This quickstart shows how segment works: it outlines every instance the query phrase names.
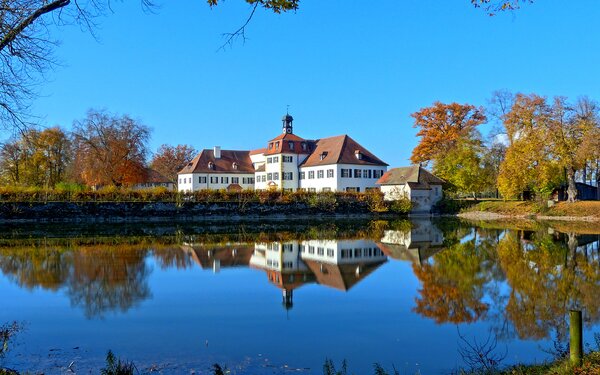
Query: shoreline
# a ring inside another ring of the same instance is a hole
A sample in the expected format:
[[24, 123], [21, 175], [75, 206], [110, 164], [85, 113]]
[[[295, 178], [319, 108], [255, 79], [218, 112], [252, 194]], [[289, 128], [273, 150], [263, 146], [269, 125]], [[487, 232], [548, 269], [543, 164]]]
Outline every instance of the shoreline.
[[456, 217], [470, 220], [480, 220], [489, 221], [511, 219], [527, 220], [546, 221], [561, 221], [578, 222], [576, 221], [585, 222], [600, 222], [600, 217], [588, 216], [556, 216], [542, 215], [533, 213], [525, 214], [503, 214], [494, 212], [480, 211], [469, 211], [465, 212], [462, 212], [455, 215]]

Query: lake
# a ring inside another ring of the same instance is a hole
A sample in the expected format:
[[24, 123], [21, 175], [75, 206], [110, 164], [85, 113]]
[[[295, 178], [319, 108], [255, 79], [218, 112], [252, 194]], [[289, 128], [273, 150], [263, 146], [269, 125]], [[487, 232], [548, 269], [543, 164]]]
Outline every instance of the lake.
[[233, 374], [322, 374], [324, 361], [330, 358], [338, 368], [345, 358], [351, 373], [370, 374], [375, 362], [390, 370], [394, 367], [402, 374], [446, 374], [469, 366], [469, 347], [476, 345], [492, 348], [490, 356], [503, 364], [539, 362], [553, 358], [551, 352], [568, 340], [568, 311], [575, 308], [584, 312], [584, 341], [595, 349], [600, 330], [600, 232], [577, 222], [553, 225], [531, 222], [498, 222], [474, 224], [453, 219], [421, 220], [296, 220], [292, 221], [164, 223], [3, 225], [0, 234], [0, 324], [18, 320], [24, 327], [1, 364], [24, 371], [64, 374], [69, 366], [78, 373], [98, 373], [110, 348], [120, 358], [133, 361], [141, 372], [207, 374], [213, 362], [227, 366]]

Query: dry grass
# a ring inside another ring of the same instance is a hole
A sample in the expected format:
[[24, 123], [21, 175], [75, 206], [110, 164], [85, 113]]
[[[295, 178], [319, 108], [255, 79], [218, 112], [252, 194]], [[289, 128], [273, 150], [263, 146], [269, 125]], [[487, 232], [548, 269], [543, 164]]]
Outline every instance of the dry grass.
[[571, 203], [561, 202], [556, 205], [548, 210], [549, 216], [560, 216], [583, 217], [591, 217], [600, 218], [600, 201], [578, 201], [580, 202]]
[[546, 208], [534, 202], [524, 201], [483, 201], [467, 209], [468, 212], [480, 212], [491, 213], [508, 216], [512, 216], [525, 217], [529, 216], [558, 217], [563, 218], [567, 217], [578, 218], [591, 218], [600, 219], [600, 201], [581, 201], [573, 203], [561, 202], [550, 208]]

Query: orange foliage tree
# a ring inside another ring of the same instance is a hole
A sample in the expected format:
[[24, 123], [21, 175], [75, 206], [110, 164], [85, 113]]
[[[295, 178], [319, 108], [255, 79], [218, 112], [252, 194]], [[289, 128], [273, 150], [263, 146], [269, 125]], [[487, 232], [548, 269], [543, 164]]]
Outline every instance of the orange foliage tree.
[[192, 146], [186, 145], [181, 145], [173, 146], [164, 144], [159, 147], [157, 152], [152, 159], [151, 164], [151, 168], [155, 170], [175, 184], [177, 183], [177, 173], [188, 163], [192, 160], [197, 152]]
[[430, 107], [423, 108], [411, 115], [414, 119], [414, 127], [420, 129], [416, 136], [421, 137], [419, 144], [413, 150], [411, 157], [412, 163], [426, 163], [436, 159], [454, 147], [459, 141], [464, 140], [479, 139], [476, 127], [486, 122], [486, 117], [483, 112], [483, 108], [478, 108], [472, 105], [455, 103], [448, 104], [436, 102]]
[[75, 166], [77, 177], [88, 185], [111, 185], [118, 186], [134, 184], [143, 181], [146, 176], [146, 156], [148, 151], [147, 144], [150, 134], [150, 129], [146, 126], [126, 115], [121, 116], [111, 115], [102, 111], [89, 110], [86, 119], [74, 122], [75, 158]]

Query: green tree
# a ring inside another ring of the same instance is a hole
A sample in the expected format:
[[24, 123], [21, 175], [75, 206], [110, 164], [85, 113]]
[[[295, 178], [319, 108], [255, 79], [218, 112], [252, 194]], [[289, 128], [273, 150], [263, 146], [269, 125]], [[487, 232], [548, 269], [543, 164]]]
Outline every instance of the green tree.
[[434, 173], [451, 184], [452, 188], [459, 192], [472, 194], [474, 198], [477, 193], [489, 187], [491, 177], [483, 162], [483, 156], [485, 149], [478, 140], [463, 140], [445, 153], [443, 157], [437, 159], [434, 164], [433, 169]]

